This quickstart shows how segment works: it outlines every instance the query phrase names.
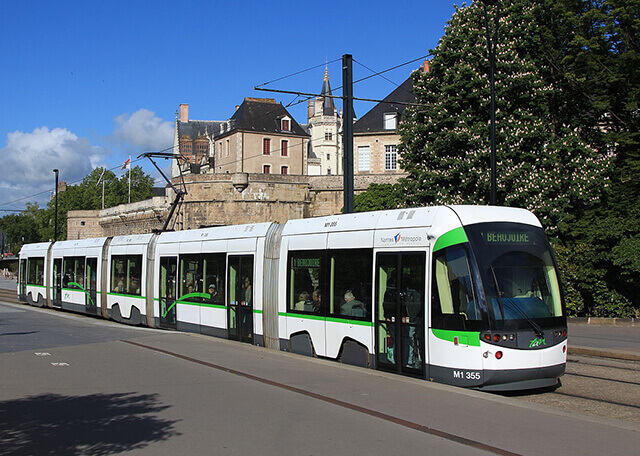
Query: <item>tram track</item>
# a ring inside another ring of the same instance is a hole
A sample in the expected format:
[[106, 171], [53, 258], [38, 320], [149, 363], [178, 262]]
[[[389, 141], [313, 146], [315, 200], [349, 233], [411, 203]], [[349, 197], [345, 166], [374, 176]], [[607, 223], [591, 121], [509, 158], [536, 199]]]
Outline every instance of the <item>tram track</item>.
[[121, 342], [177, 358], [192, 363], [197, 364], [251, 380], [295, 393], [380, 419], [411, 429], [477, 449], [493, 454], [505, 456], [519, 456], [519, 454], [455, 434], [433, 428], [368, 408], [293, 386], [216, 364], [171, 351], [128, 340], [122, 340]]
[[18, 303], [17, 295], [15, 290], [1, 289], [0, 290], [0, 301], [4, 302], [13, 303]]
[[562, 392], [554, 392], [552, 394], [590, 401], [598, 402], [600, 403], [613, 405], [622, 407], [626, 407], [640, 410], [640, 406], [632, 405], [624, 403], [589, 397], [582, 395], [571, 394]]
[[522, 400], [543, 404], [569, 411], [600, 416], [637, 423], [640, 423], [640, 398], [637, 393], [640, 382], [640, 361], [630, 361], [601, 357], [596, 358], [584, 355], [576, 355], [567, 360], [567, 370], [562, 379], [562, 386], [553, 392], [526, 394], [518, 397]]
[[567, 376], [573, 376], [577, 377], [588, 378], [598, 380], [602, 380], [617, 383], [632, 385], [636, 385], [640, 386], [640, 382], [628, 381], [608, 378], [589, 375], [572, 373], [568, 373]]

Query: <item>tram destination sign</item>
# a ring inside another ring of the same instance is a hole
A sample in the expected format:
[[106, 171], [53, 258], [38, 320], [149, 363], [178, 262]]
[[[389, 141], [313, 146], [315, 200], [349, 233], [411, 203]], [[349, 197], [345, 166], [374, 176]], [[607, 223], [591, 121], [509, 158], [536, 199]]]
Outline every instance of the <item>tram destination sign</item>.
[[484, 241], [488, 244], [501, 245], [509, 244], [513, 244], [526, 245], [531, 243], [532, 241], [530, 234], [525, 232], [495, 231], [490, 231], [482, 233]]
[[320, 268], [320, 258], [293, 258], [293, 268]]

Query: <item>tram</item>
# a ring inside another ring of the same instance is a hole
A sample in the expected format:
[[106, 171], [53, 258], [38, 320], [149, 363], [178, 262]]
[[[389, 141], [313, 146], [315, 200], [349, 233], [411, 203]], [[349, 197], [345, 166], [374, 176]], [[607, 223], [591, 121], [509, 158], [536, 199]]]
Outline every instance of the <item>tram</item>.
[[25, 245], [20, 252], [18, 297], [22, 302], [99, 316], [130, 324], [201, 333], [305, 355], [334, 359], [342, 362], [480, 390], [501, 391], [556, 387], [565, 370], [567, 343], [566, 313], [557, 267], [548, 241], [537, 218], [526, 209], [478, 206], [442, 206], [348, 214], [289, 221], [283, 224], [263, 223], [171, 232]]

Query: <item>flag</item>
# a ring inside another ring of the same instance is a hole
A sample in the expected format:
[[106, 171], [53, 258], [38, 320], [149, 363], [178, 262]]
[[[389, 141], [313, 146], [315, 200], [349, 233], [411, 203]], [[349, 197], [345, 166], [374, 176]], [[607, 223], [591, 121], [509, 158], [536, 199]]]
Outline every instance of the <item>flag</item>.
[[121, 169], [129, 169], [130, 167], [131, 160], [130, 158], [126, 160], [121, 167]]

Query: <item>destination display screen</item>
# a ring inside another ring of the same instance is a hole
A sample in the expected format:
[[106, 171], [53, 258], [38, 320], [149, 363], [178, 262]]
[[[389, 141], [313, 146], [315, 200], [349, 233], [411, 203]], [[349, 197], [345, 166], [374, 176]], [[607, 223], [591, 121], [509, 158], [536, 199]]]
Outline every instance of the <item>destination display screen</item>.
[[528, 245], [532, 243], [531, 233], [519, 231], [487, 231], [480, 233], [483, 239], [486, 244], [501, 245], [511, 245], [515, 244], [520, 245]]
[[320, 268], [320, 258], [292, 258], [292, 268]]

